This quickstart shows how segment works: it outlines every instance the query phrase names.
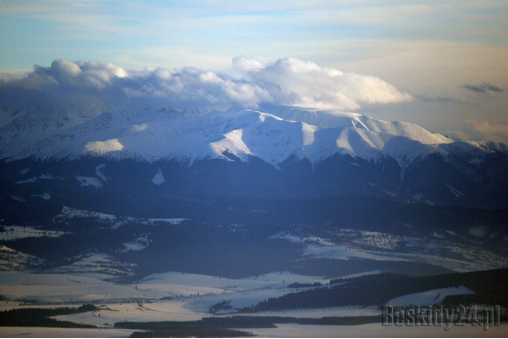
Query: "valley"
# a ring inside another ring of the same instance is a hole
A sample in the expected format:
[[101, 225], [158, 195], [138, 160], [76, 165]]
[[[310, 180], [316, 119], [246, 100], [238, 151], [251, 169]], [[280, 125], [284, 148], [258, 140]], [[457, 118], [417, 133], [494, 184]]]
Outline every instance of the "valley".
[[[131, 109], [105, 107], [88, 113], [68, 107], [59, 109], [5, 109], [0, 142], [0, 309], [13, 316], [18, 309], [27, 314], [29, 324], [43, 324], [38, 327], [0, 326], [0, 335], [111, 336], [251, 336], [322, 335], [349, 336], [351, 328], [370, 337], [377, 327], [387, 335], [437, 335], [430, 328], [407, 333], [409, 327], [383, 327], [383, 306], [398, 307], [398, 313], [419, 305], [449, 312], [460, 306], [481, 306], [477, 318], [468, 318], [467, 327], [479, 331], [488, 325], [485, 310], [498, 312], [489, 333], [496, 335], [506, 328], [507, 292], [504, 282], [508, 265], [508, 205], [507, 156], [501, 144], [461, 141], [428, 131], [414, 124], [376, 120], [359, 114], [264, 105], [259, 111], [235, 107], [223, 112], [200, 113], [161, 108]], [[454, 326], [442, 333], [453, 336], [465, 334]], [[65, 326], [92, 327], [84, 329], [56, 328]], [[50, 309], [60, 309], [61, 314], [52, 315]], [[49, 332], [43, 325], [50, 324], [55, 332]]]

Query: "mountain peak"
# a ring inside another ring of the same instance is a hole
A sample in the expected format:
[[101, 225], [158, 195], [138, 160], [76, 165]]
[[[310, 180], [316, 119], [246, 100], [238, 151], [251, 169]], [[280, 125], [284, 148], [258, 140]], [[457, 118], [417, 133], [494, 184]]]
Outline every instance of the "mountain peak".
[[[436, 153], [446, 156], [450, 151], [453, 140], [439, 134], [434, 134], [415, 124], [404, 122], [389, 122], [375, 119], [356, 113], [337, 111], [323, 111], [271, 105], [255, 110], [234, 107], [224, 112], [213, 112], [206, 114], [195, 112], [182, 112], [166, 108], [116, 109], [109, 107], [96, 107], [80, 108], [69, 106], [52, 109], [3, 110], [0, 152], [2, 158], [17, 159], [33, 156], [37, 158], [78, 158], [82, 156], [102, 156], [114, 159], [134, 158], [152, 162], [162, 158], [171, 159], [185, 158], [192, 162], [199, 159], [210, 158], [229, 159], [231, 154], [243, 161], [248, 161], [249, 157], [256, 157], [278, 168], [278, 164], [292, 156], [301, 159], [306, 158], [315, 164], [335, 154], [346, 155], [376, 161], [384, 157], [394, 158], [402, 169], [406, 168], [414, 159]], [[478, 152], [487, 152], [486, 144], [468, 144]]]

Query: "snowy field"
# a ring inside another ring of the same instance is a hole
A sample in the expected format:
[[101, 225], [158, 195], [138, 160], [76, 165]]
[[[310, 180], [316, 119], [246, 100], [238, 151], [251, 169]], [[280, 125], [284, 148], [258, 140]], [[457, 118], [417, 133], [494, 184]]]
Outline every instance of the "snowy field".
[[103, 274], [92, 275], [48, 274], [34, 274], [18, 272], [0, 272], [0, 294], [1, 294], [12, 300], [18, 299], [37, 300], [43, 302], [62, 303], [69, 302], [89, 302], [93, 300], [119, 299], [138, 298], [158, 298], [160, 294], [149, 291], [137, 291], [133, 285], [120, 285], [100, 279], [112, 278]]
[[476, 293], [465, 286], [461, 285], [457, 287], [451, 287], [431, 290], [425, 292], [415, 293], [395, 298], [388, 301], [387, 305], [392, 305], [405, 303], [409, 303], [422, 305], [441, 304], [446, 296], [451, 295], [455, 295], [474, 294]]
[[[229, 279], [218, 277], [177, 272], [150, 275], [138, 282], [131, 284], [116, 284], [106, 280], [113, 276], [97, 273], [75, 274], [34, 274], [19, 272], [0, 272], [0, 294], [4, 295], [11, 300], [24, 298], [30, 300], [56, 303], [67, 302], [84, 302], [113, 300], [116, 302], [122, 300], [137, 299], [154, 300], [164, 298], [170, 298], [179, 302], [184, 301], [187, 308], [198, 313], [206, 312], [211, 305], [226, 300], [232, 300], [231, 304], [236, 307], [243, 307], [252, 305], [268, 298], [282, 295], [292, 291], [286, 286], [294, 282], [304, 283], [316, 282], [328, 283], [330, 279], [293, 274], [286, 272], [274, 273], [241, 279]], [[161, 301], [153, 306], [165, 309], [166, 302]]]
[[[68, 315], [56, 316], [55, 319], [97, 326], [101, 329], [68, 329], [0, 327], [0, 337], [128, 337], [133, 330], [121, 330], [113, 328], [114, 322], [127, 321], [192, 321], [211, 316], [207, 311], [210, 306], [219, 302], [228, 301], [235, 307], [249, 306], [271, 297], [277, 297], [297, 290], [286, 287], [292, 283], [329, 283], [330, 279], [279, 272], [241, 279], [228, 279], [219, 277], [171, 272], [150, 275], [135, 283], [121, 285], [107, 281], [111, 276], [97, 273], [77, 274], [33, 274], [17, 272], [0, 272], [0, 294], [7, 296], [10, 300], [23, 298], [48, 303], [44, 305], [27, 305], [20, 302], [0, 301], [0, 312], [16, 308], [32, 308], [79, 307], [82, 303], [93, 302], [101, 309], [97, 311]], [[402, 327], [373, 324], [357, 326], [345, 326], [281, 324], [276, 328], [247, 330], [261, 337], [431, 337], [507, 336], [508, 326], [492, 327], [485, 333], [482, 327], [452, 327], [450, 331], [445, 331], [443, 327]], [[304, 318], [314, 318], [344, 316], [371, 316], [380, 315], [381, 311], [376, 307], [363, 308], [352, 305], [351, 306], [320, 309], [299, 309], [288, 311], [266, 312], [250, 314], [256, 316], [274, 316]], [[454, 288], [447, 288], [398, 297], [389, 302], [393, 304], [410, 302], [426, 304], [430, 301], [441, 300], [447, 295], [471, 293], [465, 286]], [[374, 274], [379, 273], [371, 271], [363, 274]]]
[[[504, 324], [501, 326], [490, 327], [488, 331], [484, 331], [483, 327], [463, 326], [458, 326], [452, 327], [449, 331], [445, 331], [443, 327], [428, 326], [424, 327], [409, 327], [383, 326], [380, 324], [372, 324], [353, 326], [330, 326], [287, 324], [277, 324], [277, 328], [265, 328], [243, 329], [240, 330], [250, 332], [260, 337], [271, 337], [275, 338], [280, 337], [303, 338], [324, 338], [343, 337], [347, 338], [366, 337], [471, 337], [475, 338], [480, 337], [505, 337], [508, 332], [508, 325]], [[80, 337], [102, 337], [106, 338], [123, 337], [128, 337], [134, 330], [115, 329], [111, 328], [91, 329], [77, 329], [43, 328], [35, 327], [31, 328], [21, 327], [0, 327], [0, 337], [26, 337], [30, 338], [59, 337], [65, 338]]]
[[[485, 332], [483, 327], [463, 326], [456, 326], [447, 331], [442, 327], [427, 326], [423, 327], [407, 327], [383, 326], [379, 324], [372, 324], [353, 326], [328, 326], [285, 324], [278, 324], [276, 328], [265, 328], [243, 329], [239, 330], [250, 332], [260, 337], [283, 338], [360, 338], [364, 337], [377, 338], [411, 337], [436, 338], [476, 338], [481, 337], [504, 338], [508, 332], [508, 324], [491, 327]], [[0, 332], [0, 337], [47, 338], [124, 338], [128, 337], [134, 330], [128, 330], [111, 328], [89, 329], [73, 329], [30, 327], [1, 327]]]
[[[295, 283], [329, 283], [330, 279], [281, 272], [240, 279], [229, 279], [218, 277], [177, 272], [150, 275], [141, 281], [130, 284], [116, 284], [107, 280], [110, 276], [98, 273], [94, 274], [34, 274], [17, 272], [0, 272], [0, 293], [11, 300], [25, 299], [48, 303], [67, 303], [75, 304], [91, 302], [106, 304], [117, 310], [121, 308], [130, 315], [140, 313], [135, 316], [144, 318], [147, 312], [151, 314], [148, 318], [152, 317], [162, 320], [180, 320], [199, 317], [208, 312], [210, 306], [225, 301], [235, 308], [241, 308], [251, 306], [269, 298], [279, 297], [288, 293], [305, 290], [309, 288], [288, 288], [288, 285]], [[282, 312], [262, 312], [255, 315], [309, 317], [375, 315], [381, 312], [375, 308], [362, 308], [353, 305], [345, 307], [340, 307], [316, 310], [294, 310]], [[424, 304], [440, 303], [448, 295], [475, 293], [464, 286], [432, 290], [398, 297], [390, 300], [389, 304], [407, 303]], [[20, 305], [12, 302], [0, 302], [0, 310], [11, 309]], [[119, 317], [115, 313], [106, 318], [115, 319]], [[374, 274], [377, 272], [365, 272], [363, 275]], [[72, 315], [69, 317], [80, 317], [83, 315]]]
[[132, 270], [135, 266], [135, 264], [129, 263], [121, 263], [115, 260], [113, 256], [101, 253], [87, 253], [78, 257], [76, 261], [68, 265], [64, 265], [51, 269], [46, 270], [47, 273], [68, 273], [75, 274], [104, 273], [113, 275], [118, 274], [132, 274]]
[[[118, 321], [181, 321], [198, 320], [205, 316], [210, 316], [208, 310], [211, 305], [228, 300], [233, 307], [240, 308], [253, 305], [272, 297], [278, 297], [296, 290], [286, 287], [292, 283], [307, 283], [320, 282], [326, 284], [330, 279], [292, 274], [285, 271], [241, 279], [227, 279], [218, 277], [174, 272], [150, 275], [141, 281], [131, 284], [115, 284], [105, 280], [112, 277], [104, 274], [36, 274], [9, 272], [0, 272], [0, 293], [11, 300], [27, 299], [50, 304], [43, 306], [24, 305], [18, 302], [8, 301], [0, 301], [0, 311], [23, 307], [52, 307], [61, 306], [76, 307], [88, 302], [102, 305], [100, 312], [91, 312], [57, 317], [57, 319], [102, 326], [106, 323], [111, 325]], [[377, 309], [361, 309], [355, 306], [315, 310], [293, 310], [286, 312], [264, 312], [255, 315], [305, 317], [373, 315], [381, 313]], [[300, 287], [298, 291], [305, 290]]]
[[423, 338], [438, 337], [506, 337], [508, 330], [508, 324], [504, 324], [500, 326], [488, 328], [488, 331], [484, 331], [483, 327], [475, 326], [455, 326], [447, 331], [443, 327], [425, 326], [414, 327], [404, 326], [400, 327], [392, 326], [382, 326], [382, 324], [374, 324], [343, 326], [336, 326], [330, 325], [326, 326], [310, 325], [286, 324], [276, 324], [278, 328], [265, 329], [267, 328], [241, 329], [250, 332], [261, 337], [273, 337], [308, 338], [343, 337], [347, 338], [364, 337], [403, 337], [425, 337]]
[[115, 215], [86, 210], [64, 206], [61, 213], [54, 218], [59, 219], [86, 218], [94, 218], [103, 223], [109, 224], [109, 227], [115, 229], [127, 223], [135, 223], [143, 225], [177, 225], [188, 219], [182, 218], [143, 218], [123, 217], [119, 217]]
[[35, 264], [41, 264], [44, 260], [34, 256], [25, 253], [19, 252], [15, 250], [4, 245], [0, 245], [0, 271], [16, 271], [23, 270], [32, 263]]
[[0, 327], [0, 337], [35, 338], [90, 338], [128, 338], [133, 331], [124, 329], [75, 329], [55, 328], [33, 327]]
[[39, 230], [29, 226], [3, 226], [5, 229], [5, 231], [0, 233], [0, 240], [9, 241], [14, 240], [31, 237], [55, 237], [53, 238], [59, 237], [67, 233], [67, 232], [47, 230]]
[[[387, 233], [341, 229], [331, 237], [335, 239], [325, 239], [314, 236], [304, 237], [287, 232], [282, 232], [273, 236], [274, 239], [282, 239], [294, 243], [305, 244], [305, 250], [304, 255], [315, 258], [325, 258], [341, 260], [347, 260], [352, 257], [382, 261], [393, 261], [420, 262], [442, 267], [458, 272], [465, 272], [494, 269], [508, 266], [508, 260], [504, 257], [482, 247], [475, 247], [470, 244], [459, 243], [452, 239], [457, 236], [453, 231], [445, 231], [451, 239], [444, 239], [445, 235], [434, 232], [433, 238], [400, 236]], [[470, 230], [470, 233], [476, 237], [485, 237], [485, 231], [483, 227], [477, 227]], [[497, 235], [491, 233], [491, 237]]]

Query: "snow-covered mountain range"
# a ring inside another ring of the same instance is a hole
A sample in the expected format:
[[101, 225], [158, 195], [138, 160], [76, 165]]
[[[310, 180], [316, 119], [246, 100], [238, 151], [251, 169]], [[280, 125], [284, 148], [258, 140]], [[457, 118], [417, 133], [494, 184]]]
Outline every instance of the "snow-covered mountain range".
[[[0, 121], [0, 156], [5, 164], [30, 161], [45, 163], [59, 161], [76, 162], [85, 159], [101, 159], [115, 162], [133, 160], [158, 169], [150, 178], [153, 184], [162, 185], [168, 173], [161, 169], [161, 163], [170, 162], [183, 166], [180, 173], [196, 171], [192, 166], [206, 161], [219, 161], [220, 165], [228, 167], [227, 163], [241, 162], [250, 167], [269, 165], [272, 169], [271, 179], [264, 182], [281, 182], [279, 176], [293, 176], [288, 185], [300, 185], [308, 193], [297, 194], [291, 189], [280, 196], [272, 188], [264, 193], [251, 193], [246, 186], [239, 186], [236, 178], [227, 183], [222, 178], [216, 178], [209, 172], [210, 166], [204, 166], [203, 177], [218, 183], [200, 192], [196, 181], [193, 194], [209, 194], [259, 196], [268, 197], [317, 196], [367, 195], [413, 202], [476, 205], [487, 195], [491, 199], [482, 207], [502, 207], [507, 205], [507, 196], [501, 189], [507, 185], [507, 167], [506, 144], [487, 142], [464, 142], [431, 132], [415, 124], [377, 120], [360, 114], [335, 111], [321, 111], [270, 105], [260, 107], [256, 110], [235, 107], [223, 112], [204, 113], [151, 107], [130, 109], [97, 105], [80, 106], [3, 108]], [[78, 181], [98, 187], [105, 186], [108, 174], [103, 173], [91, 179], [78, 172]], [[310, 172], [302, 176], [297, 168], [310, 163]], [[65, 172], [37, 174], [65, 177]], [[188, 194], [189, 190], [177, 189], [171, 193]], [[17, 183], [29, 180], [18, 173]], [[252, 174], [247, 171], [242, 175], [245, 181]], [[227, 188], [229, 184], [238, 186], [236, 190]], [[444, 191], [448, 192], [446, 198], [439, 197]], [[219, 169], [215, 175], [222, 176]], [[359, 169], [351, 172], [352, 166]]]
[[307, 158], [313, 163], [317, 163], [335, 154], [347, 154], [367, 160], [376, 160], [386, 156], [394, 158], [402, 169], [418, 158], [434, 153], [444, 155], [460, 153], [468, 162], [480, 162], [486, 154], [493, 153], [478, 143], [457, 142], [442, 135], [432, 133], [414, 124], [403, 122], [386, 122], [355, 113], [307, 110], [272, 106], [269, 112], [245, 109], [211, 113], [203, 115], [178, 112], [170, 109], [156, 109], [148, 108], [129, 111], [111, 108], [89, 107], [85, 110], [72, 107], [37, 109], [24, 109], [4, 108], [0, 130], [1, 142], [0, 150], [2, 158], [19, 159], [34, 156], [39, 159], [59, 159], [67, 157], [74, 158], [84, 155], [104, 156], [114, 159], [136, 158], [151, 162], [161, 159], [188, 159], [192, 162], [204, 158], [227, 158], [226, 153], [234, 155], [245, 162], [250, 155], [276, 166], [292, 155], [300, 159]]

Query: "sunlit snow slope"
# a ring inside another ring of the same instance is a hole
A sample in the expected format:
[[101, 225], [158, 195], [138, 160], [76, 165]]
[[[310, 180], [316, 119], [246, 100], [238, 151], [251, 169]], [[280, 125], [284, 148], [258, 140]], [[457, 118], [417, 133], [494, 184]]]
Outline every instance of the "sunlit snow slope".
[[205, 115], [178, 112], [168, 109], [134, 109], [130, 111], [112, 108], [90, 108], [86, 110], [69, 107], [54, 109], [4, 109], [0, 131], [0, 154], [1, 158], [20, 159], [32, 156], [42, 159], [76, 158], [85, 155], [97, 155], [115, 159], [133, 158], [152, 162], [162, 159], [184, 159], [191, 162], [206, 158], [221, 158], [228, 159], [233, 155], [245, 162], [253, 155], [275, 166], [292, 156], [309, 159], [313, 163], [317, 163], [335, 154], [346, 154], [363, 159], [376, 161], [384, 157], [394, 158], [403, 170], [417, 158], [436, 153], [445, 156], [450, 153], [459, 152], [466, 155], [468, 162], [480, 162], [485, 154], [493, 152], [471, 143], [456, 143], [441, 134], [434, 134], [414, 124], [403, 122], [388, 122], [374, 119], [355, 113], [315, 111], [273, 106], [266, 112], [243, 109], [224, 112], [213, 112]]

